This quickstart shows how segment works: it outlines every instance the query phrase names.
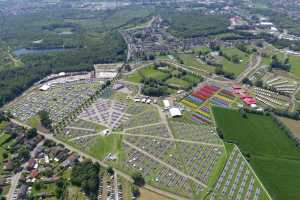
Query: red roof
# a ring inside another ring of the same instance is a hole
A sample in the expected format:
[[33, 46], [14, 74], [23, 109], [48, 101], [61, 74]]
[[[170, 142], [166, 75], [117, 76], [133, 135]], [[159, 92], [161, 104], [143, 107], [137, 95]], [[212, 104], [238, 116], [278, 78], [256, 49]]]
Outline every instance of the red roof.
[[251, 105], [252, 104], [256, 104], [256, 100], [254, 98], [250, 97], [251, 98], [244, 98], [243, 100], [246, 104]]
[[39, 176], [39, 172], [35, 170], [34, 169], [31, 173], [31, 175], [33, 178], [37, 178]]

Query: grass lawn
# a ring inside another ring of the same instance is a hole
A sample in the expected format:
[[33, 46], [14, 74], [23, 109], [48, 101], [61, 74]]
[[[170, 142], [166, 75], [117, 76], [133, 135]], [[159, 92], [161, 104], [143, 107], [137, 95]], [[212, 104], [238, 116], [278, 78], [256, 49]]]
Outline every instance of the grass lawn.
[[291, 70], [289, 71], [297, 77], [300, 78], [300, 56], [289, 56], [289, 60], [291, 65]]
[[121, 142], [122, 138], [122, 136], [120, 135], [111, 135], [107, 136], [98, 136], [94, 138], [94, 141], [93, 141], [88, 149], [88, 153], [90, 154], [96, 158], [102, 160], [106, 157], [108, 153], [117, 154], [119, 154], [121, 150], [122, 146]]
[[144, 188], [140, 188], [140, 198], [139, 196], [138, 200], [155, 200], [153, 199], [158, 200], [171, 200], [170, 198], [163, 196], [157, 193], [155, 193], [151, 191]]
[[222, 64], [225, 71], [234, 73], [237, 76], [244, 71], [246, 66], [249, 61], [249, 55], [243, 52], [236, 48], [222, 48], [223, 53], [230, 57], [234, 55], [237, 55], [241, 61], [240, 63], [234, 63], [224, 58], [218, 63]]
[[185, 89], [189, 87], [189, 83], [187, 81], [183, 80], [173, 77], [173, 78], [167, 80], [166, 83], [170, 85], [173, 85], [179, 88]]
[[136, 83], [140, 83], [142, 79], [142, 76], [138, 73], [135, 73], [131, 74], [126, 77], [125, 76], [125, 80]]
[[235, 75], [236, 76], [237, 76], [242, 73], [245, 69], [247, 62], [248, 61], [243, 60], [243, 62], [237, 63], [231, 63], [233, 62], [226, 60], [228, 59], [223, 58], [219, 63], [223, 65], [223, 69], [228, 72], [234, 73]]
[[238, 111], [215, 108], [213, 110], [218, 128], [223, 132], [225, 141], [229, 141], [237, 143], [243, 153], [250, 153], [250, 163], [253, 168], [271, 195], [275, 199], [297, 199], [300, 194], [298, 187], [300, 184], [300, 149], [296, 147], [292, 140], [289, 139], [285, 133], [280, 130], [270, 117], [252, 114], [247, 114], [246, 118], [242, 117]]
[[38, 128], [39, 125], [40, 127], [40, 117], [38, 115], [31, 117], [27, 122], [27, 124], [34, 128]]
[[182, 60], [184, 65], [188, 67], [198, 68], [198, 69], [207, 71], [208, 72], [213, 72], [215, 71], [215, 67], [211, 66], [208, 65], [203, 63], [203, 64], [199, 62], [194, 58], [194, 54], [178, 54], [179, 58]]
[[152, 78], [156, 80], [164, 80], [168, 75], [168, 74], [161, 71], [157, 70], [152, 67], [147, 67], [143, 69], [140, 72], [147, 78]]

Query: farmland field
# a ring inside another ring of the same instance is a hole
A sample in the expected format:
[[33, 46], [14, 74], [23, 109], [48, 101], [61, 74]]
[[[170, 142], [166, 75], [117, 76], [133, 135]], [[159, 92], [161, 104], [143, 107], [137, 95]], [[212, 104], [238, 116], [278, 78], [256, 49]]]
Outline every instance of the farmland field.
[[280, 117], [280, 120], [291, 130], [293, 134], [299, 138], [300, 138], [300, 124], [298, 120], [289, 119], [289, 118]]
[[300, 150], [296, 146], [277, 126], [270, 117], [252, 114], [247, 114], [247, 117], [242, 117], [238, 111], [221, 109], [222, 108], [214, 108], [214, 114], [218, 128], [222, 131], [225, 141], [237, 143], [244, 154], [250, 155], [250, 164], [254, 169], [271, 195], [275, 199], [297, 199], [300, 194], [297, 186], [300, 184], [299, 173], [300, 175]]

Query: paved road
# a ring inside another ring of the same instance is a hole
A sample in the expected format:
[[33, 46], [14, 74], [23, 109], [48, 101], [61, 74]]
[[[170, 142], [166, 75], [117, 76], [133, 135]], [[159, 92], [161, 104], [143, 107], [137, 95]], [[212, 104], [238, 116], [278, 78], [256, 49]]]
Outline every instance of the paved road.
[[260, 65], [262, 58], [260, 55], [252, 55], [250, 59], [250, 61], [249, 65], [246, 70], [243, 71], [236, 80], [239, 83], [241, 83], [243, 79], [247, 77], [257, 69]]
[[[42, 135], [47, 139], [52, 141], [58, 144], [60, 144], [64, 145], [64, 147], [76, 153], [82, 157], [92, 160], [93, 162], [97, 162], [102, 166], [106, 168], [109, 166], [105, 163], [75, 148], [70, 145], [63, 142], [57, 139], [51, 135], [40, 131], [38, 131], [38, 134]], [[165, 191], [163, 191], [147, 184], [144, 187], [147, 189], [171, 198], [177, 200], [187, 200], [187, 198], [181, 197], [172, 193]], [[117, 175], [119, 175], [124, 178], [130, 182], [133, 182], [132, 177], [116, 169], [113, 170], [119, 174]], [[10, 121], [18, 125], [28, 129], [33, 128], [25, 124], [14, 119], [10, 119]]]

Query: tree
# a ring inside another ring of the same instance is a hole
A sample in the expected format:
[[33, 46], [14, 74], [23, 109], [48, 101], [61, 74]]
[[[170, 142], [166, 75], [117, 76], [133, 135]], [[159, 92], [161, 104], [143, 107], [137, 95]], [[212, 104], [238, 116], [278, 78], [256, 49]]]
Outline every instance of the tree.
[[263, 87], [263, 81], [261, 80], [259, 80], [255, 82], [255, 86], [258, 87]]
[[38, 114], [41, 120], [41, 123], [45, 128], [50, 129], [52, 128], [52, 121], [49, 116], [49, 113], [48, 112], [43, 110], [44, 111], [40, 111]]
[[37, 129], [35, 128], [33, 128], [27, 131], [27, 138], [30, 139], [31, 139], [37, 136], [38, 132], [37, 134]]
[[145, 181], [141, 173], [134, 173], [132, 176], [132, 178], [134, 182], [135, 185], [140, 186], [140, 187], [145, 185]]
[[111, 175], [115, 174], [114, 173], [114, 171], [112, 167], [110, 165], [107, 169], [107, 173]]

